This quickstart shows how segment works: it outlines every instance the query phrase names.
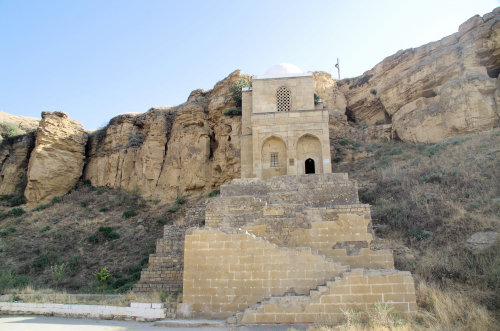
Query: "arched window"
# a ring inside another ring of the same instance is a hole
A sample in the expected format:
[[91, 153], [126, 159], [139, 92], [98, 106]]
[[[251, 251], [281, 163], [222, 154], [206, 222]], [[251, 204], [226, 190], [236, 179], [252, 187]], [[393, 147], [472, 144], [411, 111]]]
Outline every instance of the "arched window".
[[290, 111], [291, 109], [291, 92], [287, 87], [283, 86], [279, 88], [278, 89], [276, 93], [276, 99], [277, 111]]

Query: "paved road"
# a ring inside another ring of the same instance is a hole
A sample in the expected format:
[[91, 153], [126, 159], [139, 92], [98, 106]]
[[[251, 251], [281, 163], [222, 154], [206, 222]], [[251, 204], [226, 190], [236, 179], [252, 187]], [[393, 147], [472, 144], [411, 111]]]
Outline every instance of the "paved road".
[[[137, 331], [192, 331], [196, 330], [211, 331], [284, 331], [290, 328], [290, 326], [251, 326], [229, 327], [197, 327], [193, 328], [181, 327], [165, 327], [153, 326], [154, 323], [144, 322], [124, 321], [79, 319], [52, 317], [29, 315], [31, 316], [18, 316], [0, 315], [0, 330], [3, 331], [120, 331], [124, 330]], [[295, 330], [305, 330], [305, 327], [295, 327]]]

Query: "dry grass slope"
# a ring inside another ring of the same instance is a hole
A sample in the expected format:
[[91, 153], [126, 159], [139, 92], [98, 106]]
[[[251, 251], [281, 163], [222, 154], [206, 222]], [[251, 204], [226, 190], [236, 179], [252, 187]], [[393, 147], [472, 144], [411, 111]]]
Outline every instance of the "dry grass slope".
[[22, 287], [28, 284], [36, 288], [55, 287], [50, 266], [65, 264], [64, 274], [58, 288], [69, 292], [98, 293], [99, 287], [93, 274], [105, 266], [113, 276], [108, 283], [106, 289], [107, 293], [122, 293], [128, 291], [138, 280], [143, 266], [147, 264], [149, 254], [154, 252], [156, 239], [161, 238], [164, 225], [172, 223], [183, 214], [190, 202], [174, 213], [168, 212], [170, 205], [161, 205], [142, 200], [138, 195], [102, 187], [97, 188], [81, 182], [72, 192], [46, 205], [40, 205], [33, 209], [24, 211], [23, 206], [7, 209], [0, 213], [0, 294], [13, 287]]

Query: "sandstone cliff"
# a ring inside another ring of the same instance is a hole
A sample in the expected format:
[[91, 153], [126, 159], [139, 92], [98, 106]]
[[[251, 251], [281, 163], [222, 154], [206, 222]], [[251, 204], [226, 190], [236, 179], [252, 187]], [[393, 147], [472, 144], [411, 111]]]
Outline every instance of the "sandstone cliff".
[[[31, 152], [33, 141], [29, 136], [9, 140], [0, 151], [0, 194], [10, 194], [23, 189], [27, 179], [25, 194], [28, 202], [37, 203], [48, 201], [51, 197], [64, 194], [82, 177], [95, 186], [105, 186], [135, 191], [145, 198], [163, 201], [171, 201], [181, 196], [205, 193], [240, 176], [240, 147], [241, 117], [223, 116], [223, 110], [236, 106], [229, 88], [241, 78], [240, 71], [235, 71], [208, 91], [194, 90], [185, 103], [172, 108], [153, 108], [143, 114], [134, 115], [128, 114], [114, 117], [105, 128], [92, 133], [87, 145], [87, 135], [78, 123], [71, 120], [64, 113], [44, 113], [37, 132], [35, 149]], [[500, 84], [497, 79], [500, 72], [500, 7], [482, 17], [475, 16], [460, 26], [458, 33], [420, 47], [399, 52], [387, 58], [359, 77], [337, 81], [325, 72], [313, 72], [315, 91], [323, 101], [315, 107], [329, 109], [332, 159], [336, 157], [336, 142], [344, 138], [359, 142], [394, 139], [416, 142], [434, 143], [452, 136], [468, 134], [499, 126]], [[354, 160], [365, 157], [356, 151], [356, 155], [343, 155], [344, 160]]]
[[223, 116], [224, 109], [235, 106], [229, 88], [240, 79], [240, 71], [235, 71], [209, 91], [197, 90], [192, 92], [185, 104], [171, 108], [154, 108], [141, 115], [122, 115], [112, 119], [103, 132], [98, 132], [92, 136], [84, 177], [96, 186], [106, 186], [124, 189], [130, 191], [136, 191], [146, 198], [170, 201], [178, 197], [207, 191], [240, 176], [240, 147], [239, 138], [241, 130], [241, 121], [239, 117]]
[[481, 17], [477, 15], [460, 25], [458, 32], [439, 41], [433, 42], [414, 49], [405, 50], [388, 57], [360, 77], [340, 81], [341, 91], [345, 94], [347, 101], [347, 115], [353, 120], [369, 124], [382, 123], [392, 123], [392, 132], [394, 137], [406, 141], [432, 143], [454, 136], [473, 133], [499, 126], [500, 86], [498, 82], [498, 76], [500, 72], [500, 7], [492, 12]]
[[87, 134], [83, 129], [81, 124], [68, 118], [68, 115], [60, 112], [42, 112], [42, 119], [36, 133], [36, 141], [35, 146], [30, 156], [27, 173], [27, 185], [24, 194], [29, 203], [42, 203], [50, 201], [53, 197], [66, 194], [77, 182], [81, 176], [83, 168], [85, 156], [85, 148], [87, 141]]

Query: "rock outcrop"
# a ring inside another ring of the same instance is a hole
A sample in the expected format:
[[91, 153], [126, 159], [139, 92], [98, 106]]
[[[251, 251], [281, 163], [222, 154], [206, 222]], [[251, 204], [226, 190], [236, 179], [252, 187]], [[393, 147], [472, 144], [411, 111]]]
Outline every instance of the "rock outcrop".
[[24, 190], [26, 183], [26, 170], [29, 161], [29, 157], [34, 145], [34, 136], [33, 132], [28, 134], [22, 135], [3, 140], [0, 146], [0, 195], [21, 194]]
[[144, 198], [171, 201], [181, 196], [197, 194], [207, 191], [240, 176], [240, 147], [239, 138], [241, 131], [241, 121], [239, 117], [223, 116], [224, 109], [235, 106], [229, 87], [240, 79], [240, 71], [235, 71], [209, 91], [197, 90], [192, 92], [185, 104], [171, 108], [154, 108], [141, 115], [121, 115], [111, 120], [105, 131], [95, 133], [92, 138], [88, 161], [83, 176], [95, 186], [106, 186], [139, 192]]
[[499, 126], [500, 86], [497, 78], [500, 72], [500, 7], [492, 12], [481, 17], [476, 15], [461, 25], [458, 32], [439, 41], [433, 42], [414, 49], [405, 50], [388, 57], [360, 77], [340, 81], [341, 91], [345, 94], [347, 101], [347, 114], [350, 119], [368, 124], [383, 123], [392, 123], [392, 135], [405, 141], [432, 143], [454, 136], [468, 134]]
[[42, 203], [50, 201], [53, 197], [66, 194], [77, 182], [81, 176], [84, 164], [85, 156], [85, 151], [88, 135], [83, 129], [80, 123], [70, 119], [67, 114], [60, 112], [42, 112], [42, 119], [36, 133], [36, 143], [29, 160], [27, 175], [27, 185], [24, 193], [26, 198], [29, 203]]

